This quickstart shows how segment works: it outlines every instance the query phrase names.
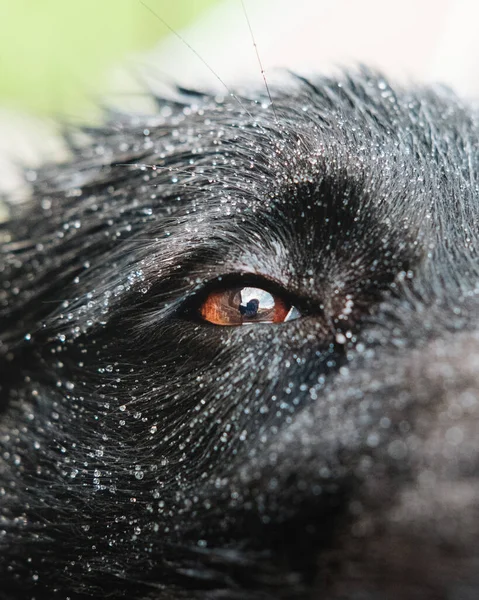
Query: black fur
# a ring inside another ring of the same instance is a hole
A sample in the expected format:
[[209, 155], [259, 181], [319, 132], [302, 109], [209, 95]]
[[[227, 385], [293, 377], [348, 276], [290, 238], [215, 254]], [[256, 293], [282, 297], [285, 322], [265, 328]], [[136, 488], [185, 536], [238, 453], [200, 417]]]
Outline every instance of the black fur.
[[[284, 89], [272, 89], [274, 113], [262, 91], [226, 99], [179, 90], [176, 100], [159, 100], [157, 116], [115, 115], [73, 151], [72, 161], [36, 172], [32, 200], [13, 214], [1, 230], [0, 297], [0, 598], [4, 600], [68, 598], [258, 600], [294, 599], [403, 600], [471, 600], [479, 597], [479, 286], [478, 245], [479, 123], [477, 110], [443, 88], [402, 89], [367, 71], [334, 79], [292, 79]], [[197, 311], [209, 288], [242, 284], [269, 289], [295, 304], [303, 317], [286, 323], [223, 327], [202, 322]]]

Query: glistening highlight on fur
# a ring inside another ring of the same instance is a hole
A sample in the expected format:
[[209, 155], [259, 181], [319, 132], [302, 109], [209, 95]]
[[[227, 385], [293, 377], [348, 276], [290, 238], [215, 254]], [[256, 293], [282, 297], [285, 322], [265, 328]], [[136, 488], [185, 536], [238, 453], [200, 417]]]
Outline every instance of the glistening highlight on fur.
[[[71, 149], [72, 160], [37, 171], [31, 201], [11, 208], [11, 218], [1, 228], [0, 297], [0, 599], [301, 600], [471, 600], [479, 597], [479, 304], [478, 223], [479, 123], [477, 110], [444, 88], [401, 88], [366, 70], [333, 78], [292, 78], [283, 88], [271, 88], [274, 114], [263, 90], [236, 99], [180, 90], [174, 99], [157, 98], [158, 112], [152, 116], [114, 114]], [[220, 326], [203, 321], [198, 310], [209, 290], [233, 287], [268, 289], [297, 307], [300, 317], [289, 322]]]

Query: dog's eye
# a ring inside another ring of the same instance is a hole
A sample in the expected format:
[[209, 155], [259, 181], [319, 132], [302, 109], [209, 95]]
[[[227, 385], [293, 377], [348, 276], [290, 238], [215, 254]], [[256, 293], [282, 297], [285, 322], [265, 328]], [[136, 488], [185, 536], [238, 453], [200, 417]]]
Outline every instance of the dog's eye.
[[279, 295], [272, 293], [260, 288], [250, 287], [234, 287], [211, 291], [200, 307], [200, 315], [206, 321], [216, 325], [229, 326], [236, 326], [257, 323], [280, 323], [296, 319], [301, 316], [298, 310], [294, 306]]

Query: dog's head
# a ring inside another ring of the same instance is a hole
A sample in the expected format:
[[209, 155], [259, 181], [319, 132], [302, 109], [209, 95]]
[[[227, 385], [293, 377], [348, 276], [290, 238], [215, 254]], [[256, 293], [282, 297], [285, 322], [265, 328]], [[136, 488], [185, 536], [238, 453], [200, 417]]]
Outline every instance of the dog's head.
[[293, 80], [286, 91], [273, 90], [274, 111], [262, 95], [222, 98], [183, 91], [175, 101], [160, 101], [157, 116], [115, 116], [80, 146], [72, 145], [73, 161], [35, 174], [33, 202], [4, 226], [0, 297], [2, 414], [0, 418], [0, 561], [3, 583], [0, 598], [182, 598], [241, 599], [344, 598], [391, 599], [476, 598], [479, 588], [479, 353], [478, 312], [479, 126], [477, 113], [446, 90], [399, 90], [379, 77], [365, 72], [339, 79]]

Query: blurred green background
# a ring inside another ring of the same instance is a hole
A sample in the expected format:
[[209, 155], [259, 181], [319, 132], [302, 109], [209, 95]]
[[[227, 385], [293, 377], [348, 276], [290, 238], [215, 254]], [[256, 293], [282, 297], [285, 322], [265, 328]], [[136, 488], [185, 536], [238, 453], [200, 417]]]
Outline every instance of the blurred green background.
[[[86, 110], [94, 95], [105, 92], [105, 74], [110, 66], [117, 65], [133, 53], [149, 50], [163, 37], [169, 34], [168, 28], [138, 0], [0, 0], [0, 106], [41, 115], [78, 114]], [[175, 30], [179, 30], [196, 19], [219, 0], [143, 0], [147, 5]]]

